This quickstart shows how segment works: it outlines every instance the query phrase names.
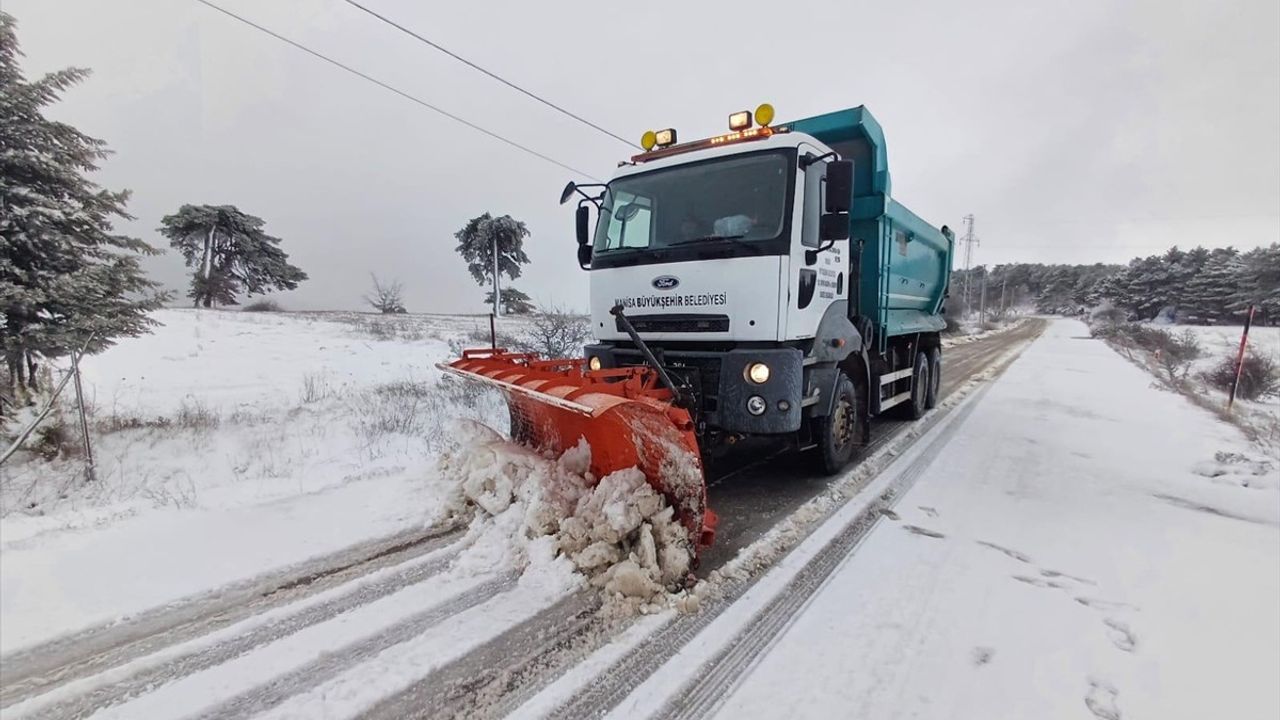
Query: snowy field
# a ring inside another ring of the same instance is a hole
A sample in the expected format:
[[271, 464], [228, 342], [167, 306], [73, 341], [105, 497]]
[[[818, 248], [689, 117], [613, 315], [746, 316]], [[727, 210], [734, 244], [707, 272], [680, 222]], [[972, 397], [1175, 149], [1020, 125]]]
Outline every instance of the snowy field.
[[[499, 397], [441, 379], [433, 364], [450, 355], [450, 344], [487, 345], [488, 317], [412, 315], [388, 317], [351, 313], [258, 313], [176, 309], [157, 312], [155, 333], [125, 341], [84, 363], [87, 398], [92, 406], [97, 482], [85, 484], [79, 457], [50, 463], [32, 459], [0, 468], [0, 623], [0, 652], [72, 627], [102, 621], [377, 536], [438, 520], [442, 489], [432, 472], [449, 420], [470, 416], [505, 430], [506, 413]], [[500, 332], [520, 333], [524, 321], [501, 319]], [[75, 415], [64, 416], [74, 432]]]
[[[1188, 375], [1192, 389], [1213, 406], [1225, 409], [1228, 393], [1205, 382], [1201, 375], [1224, 362], [1228, 358], [1234, 362], [1239, 349], [1242, 326], [1207, 326], [1177, 325], [1163, 327], [1175, 334], [1189, 333], [1194, 336], [1201, 349], [1201, 356], [1192, 362]], [[1237, 399], [1232, 413], [1236, 421], [1250, 428], [1268, 448], [1270, 456], [1280, 464], [1280, 396], [1270, 395], [1251, 401]], [[1253, 326], [1250, 331], [1246, 352], [1249, 355], [1269, 357], [1280, 366], [1280, 327], [1267, 327]]]
[[[1195, 364], [1195, 370], [1206, 370], [1215, 365], [1227, 356], [1234, 357], [1239, 348], [1243, 328], [1239, 326], [1209, 326], [1178, 325], [1165, 327], [1173, 333], [1190, 332], [1196, 337], [1204, 354]], [[1265, 327], [1255, 326], [1251, 328], [1248, 340], [1248, 352], [1271, 356], [1280, 360], [1280, 327]]]

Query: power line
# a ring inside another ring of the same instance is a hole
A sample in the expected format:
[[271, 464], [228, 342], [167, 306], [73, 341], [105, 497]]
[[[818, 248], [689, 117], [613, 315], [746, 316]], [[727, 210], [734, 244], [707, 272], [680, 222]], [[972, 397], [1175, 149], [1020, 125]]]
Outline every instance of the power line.
[[217, 5], [207, 0], [195, 1], [237, 20], [291, 46], [354, 75], [373, 83], [404, 98], [517, 149], [579, 175], [596, 180], [593, 176], [469, 121], [340, 62]]
[[496, 74], [468, 60], [379, 13], [364, 6], [354, 0], [344, 0], [350, 5], [366, 13], [466, 65], [511, 88], [571, 118], [631, 147], [641, 149], [638, 145], [528, 90], [515, 84]]

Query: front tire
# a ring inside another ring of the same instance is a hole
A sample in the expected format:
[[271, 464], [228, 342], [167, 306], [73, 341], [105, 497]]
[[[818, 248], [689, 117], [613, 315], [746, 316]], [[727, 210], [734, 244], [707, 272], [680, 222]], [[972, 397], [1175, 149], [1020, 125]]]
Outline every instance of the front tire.
[[814, 418], [813, 425], [821, 471], [829, 475], [836, 474], [845, 468], [855, 456], [858, 445], [862, 439], [864, 418], [857, 385], [842, 372], [837, 380], [831, 415]]

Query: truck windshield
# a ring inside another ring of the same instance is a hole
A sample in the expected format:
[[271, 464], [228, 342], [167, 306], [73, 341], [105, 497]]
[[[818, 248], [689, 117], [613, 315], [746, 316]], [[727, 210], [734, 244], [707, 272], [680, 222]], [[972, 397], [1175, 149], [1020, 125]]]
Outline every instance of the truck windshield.
[[786, 152], [764, 151], [657, 170], [614, 180], [606, 193], [595, 235], [594, 248], [597, 253], [636, 249], [654, 249], [717, 243], [753, 246], [761, 241], [776, 240], [784, 231], [793, 163]]

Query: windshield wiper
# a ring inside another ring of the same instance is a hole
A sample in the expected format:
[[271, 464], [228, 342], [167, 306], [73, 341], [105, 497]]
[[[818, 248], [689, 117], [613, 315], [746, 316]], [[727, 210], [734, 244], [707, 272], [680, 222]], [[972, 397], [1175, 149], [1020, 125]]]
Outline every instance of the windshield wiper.
[[742, 234], [732, 235], [719, 235], [713, 234], [676, 242], [668, 243], [668, 247], [674, 246], [691, 244], [710, 241], [728, 241], [736, 245], [749, 249], [755, 250], [756, 246], [751, 243], [741, 240], [746, 236]]
[[679, 245], [690, 244], [698, 242], [717, 240], [737, 240], [746, 236], [741, 234], [735, 235], [719, 235], [713, 234], [694, 238], [692, 238], [672, 243], [667, 243], [670, 245]]

